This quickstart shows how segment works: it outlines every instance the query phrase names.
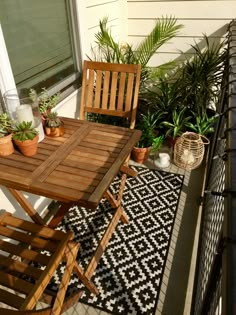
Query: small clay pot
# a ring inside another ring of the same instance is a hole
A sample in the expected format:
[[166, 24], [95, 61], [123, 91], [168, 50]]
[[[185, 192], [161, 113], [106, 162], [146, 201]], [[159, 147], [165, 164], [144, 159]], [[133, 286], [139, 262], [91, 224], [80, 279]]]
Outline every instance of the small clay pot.
[[131, 155], [133, 160], [138, 163], [142, 164], [148, 159], [151, 149], [151, 147], [145, 148], [134, 147], [132, 150]]
[[38, 135], [32, 140], [28, 140], [22, 141], [18, 140], [14, 140], [14, 142], [17, 146], [23, 155], [28, 156], [32, 156], [36, 154], [37, 153], [38, 141], [39, 137]]
[[7, 156], [13, 153], [14, 152], [14, 148], [12, 140], [12, 134], [10, 134], [1, 138], [0, 139], [0, 156]]

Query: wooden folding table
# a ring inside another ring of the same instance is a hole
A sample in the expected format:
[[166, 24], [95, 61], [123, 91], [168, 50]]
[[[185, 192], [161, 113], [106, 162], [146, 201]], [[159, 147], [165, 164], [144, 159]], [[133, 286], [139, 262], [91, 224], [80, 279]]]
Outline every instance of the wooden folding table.
[[[91, 278], [102, 255], [117, 224], [120, 219], [124, 222], [129, 222], [121, 205], [122, 194], [125, 186], [126, 175], [132, 173], [128, 166], [124, 164], [132, 149], [139, 139], [141, 135], [141, 131], [68, 118], [63, 118], [65, 126], [65, 133], [63, 137], [53, 138], [46, 137], [39, 145], [37, 154], [32, 157], [26, 157], [15, 150], [14, 154], [7, 157], [0, 157], [0, 184], [5, 186], [28, 214], [35, 223], [45, 224], [43, 219], [24, 196], [22, 192], [29, 192], [38, 195], [44, 196], [62, 202], [67, 209], [74, 203], [87, 208], [92, 209], [96, 208], [103, 197], [107, 198], [111, 205], [116, 210], [110, 223], [99, 245], [86, 270], [86, 274], [87, 280]], [[113, 196], [109, 191], [109, 187], [115, 177], [121, 170], [122, 174], [120, 189], [117, 196]], [[54, 227], [65, 213], [59, 209], [59, 213], [48, 225]]]

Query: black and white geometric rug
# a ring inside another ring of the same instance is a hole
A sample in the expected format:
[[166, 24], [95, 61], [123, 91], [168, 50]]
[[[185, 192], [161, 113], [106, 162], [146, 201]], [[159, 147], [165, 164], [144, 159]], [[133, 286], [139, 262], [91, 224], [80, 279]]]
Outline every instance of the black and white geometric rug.
[[[85, 303], [113, 314], [131, 315], [151, 315], [155, 313], [155, 308], [159, 293], [170, 241], [183, 180], [184, 176], [140, 167], [132, 167], [138, 171], [138, 177], [128, 177], [123, 198], [123, 206], [129, 219], [129, 224], [119, 223], [113, 235], [105, 252], [100, 261], [95, 274], [92, 279], [101, 293], [97, 296], [92, 295], [86, 290], [79, 302]], [[111, 208], [104, 199], [95, 211], [89, 211], [82, 208], [72, 207], [60, 225], [60, 229], [74, 231], [76, 238], [81, 244], [78, 261], [84, 268], [87, 263], [103, 234], [105, 228], [109, 221]], [[120, 180], [117, 177], [111, 187], [114, 193]], [[78, 285], [76, 276], [71, 281], [72, 287]]]

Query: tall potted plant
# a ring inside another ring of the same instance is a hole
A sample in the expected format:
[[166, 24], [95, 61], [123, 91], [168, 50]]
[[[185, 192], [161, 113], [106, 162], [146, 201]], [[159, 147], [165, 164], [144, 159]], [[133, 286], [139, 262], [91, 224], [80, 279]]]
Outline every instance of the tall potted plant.
[[23, 122], [18, 124], [14, 126], [13, 130], [13, 134], [12, 138], [14, 142], [18, 147], [21, 152], [26, 156], [32, 156], [36, 154], [37, 152], [38, 140], [39, 138], [38, 133], [36, 129], [32, 127], [32, 122], [27, 122], [23, 121]]
[[188, 122], [192, 117], [190, 115], [186, 115], [187, 109], [188, 108], [183, 107], [181, 108], [175, 109], [172, 111], [171, 120], [169, 121], [163, 121], [162, 124], [166, 130], [165, 133], [169, 143], [169, 146], [173, 148], [177, 137], [180, 136], [185, 129]]
[[7, 113], [3, 113], [1, 114], [0, 115], [0, 156], [7, 156], [13, 153], [14, 151], [14, 149], [12, 141], [12, 122], [8, 114]]
[[140, 118], [138, 123], [136, 126], [136, 128], [142, 131], [142, 135], [141, 135], [140, 139], [136, 145], [132, 150], [131, 155], [133, 160], [138, 163], [143, 163], [147, 160], [152, 148], [152, 146], [157, 135], [156, 134], [155, 130], [158, 122], [160, 118], [161, 117], [159, 113], [150, 113], [149, 110], [146, 114], [144, 113], [140, 114]]

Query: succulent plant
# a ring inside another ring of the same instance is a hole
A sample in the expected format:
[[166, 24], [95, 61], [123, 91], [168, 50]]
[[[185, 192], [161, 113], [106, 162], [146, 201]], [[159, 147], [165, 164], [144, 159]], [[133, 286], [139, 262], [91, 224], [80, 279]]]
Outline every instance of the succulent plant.
[[59, 127], [62, 123], [61, 119], [58, 117], [58, 113], [56, 112], [51, 112], [47, 114], [46, 121], [46, 127], [53, 128]]
[[12, 130], [13, 134], [12, 139], [15, 140], [25, 141], [28, 140], [32, 140], [38, 135], [38, 131], [33, 127], [32, 128], [32, 123], [31, 121], [29, 122], [24, 121], [14, 126]]
[[46, 88], [43, 88], [42, 91], [43, 91], [41, 95], [39, 97], [39, 107], [40, 113], [46, 116], [48, 112], [49, 111], [54, 108], [59, 100], [60, 96], [60, 93], [55, 94], [51, 96], [50, 97]]
[[12, 127], [12, 121], [7, 113], [1, 113], [0, 116], [0, 138], [1, 138], [11, 133]]

